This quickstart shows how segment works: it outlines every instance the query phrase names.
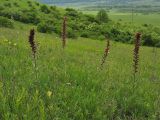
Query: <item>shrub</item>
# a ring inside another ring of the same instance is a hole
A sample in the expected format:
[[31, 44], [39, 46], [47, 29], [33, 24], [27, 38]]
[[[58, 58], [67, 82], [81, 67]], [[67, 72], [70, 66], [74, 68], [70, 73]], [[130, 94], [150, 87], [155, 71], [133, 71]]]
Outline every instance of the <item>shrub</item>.
[[59, 24], [55, 24], [54, 27], [54, 32], [59, 35], [61, 34], [61, 25]]
[[[67, 27], [68, 26], [74, 30], [79, 30], [79, 26], [77, 22], [73, 21], [71, 21], [67, 23]], [[69, 20], [68, 19], [68, 21], [69, 21]]]
[[10, 14], [10, 18], [14, 18], [12, 19], [17, 20], [19, 21], [22, 17], [21, 18], [22, 13], [20, 12], [13, 12]]
[[0, 16], [3, 16], [9, 18], [13, 17], [14, 19], [14, 15], [18, 13], [19, 15], [20, 12], [13, 10], [5, 9], [1, 11], [0, 12]]
[[12, 10], [6, 10], [8, 9], [4, 10], [1, 12], [0, 10], [0, 15], [8, 18], [13, 18], [15, 20], [25, 23], [29, 23], [38, 24], [40, 21], [39, 17], [38, 19], [37, 11], [35, 10], [31, 10], [33, 11], [24, 9], [22, 11]]
[[29, 7], [32, 7], [32, 2], [31, 1], [27, 1]]
[[115, 41], [119, 41], [125, 43], [130, 43], [132, 39], [132, 35], [128, 32], [121, 32], [115, 36], [113, 36], [113, 38]]
[[72, 11], [76, 12], [76, 10], [72, 8], [66, 8], [65, 10], [69, 12]]
[[66, 8], [66, 16], [75, 17], [73, 18], [78, 18], [79, 17], [79, 13], [75, 10], [71, 8]]
[[118, 29], [114, 28], [112, 28], [110, 32], [113, 36], [116, 36], [120, 34], [120, 31]]
[[41, 3], [35, 2], [36, 6], [39, 6], [40, 4]]
[[104, 35], [100, 35], [98, 38], [98, 40], [105, 40], [105, 36]]
[[5, 9], [5, 7], [4, 6], [0, 6], [0, 11]]
[[27, 12], [22, 12], [24, 13], [20, 15], [20, 19], [17, 21], [19, 21], [26, 23], [30, 23], [37, 24], [41, 21], [40, 20], [37, 16], [37, 15], [36, 11], [32, 12], [33, 11], [25, 11]]
[[12, 7], [11, 3], [7, 3], [9, 2], [3, 4], [5, 5], [3, 6], [8, 7]]
[[149, 46], [153, 46], [154, 45], [154, 41], [151, 35], [152, 34], [144, 34], [142, 37], [143, 45]]
[[67, 32], [67, 37], [69, 38], [73, 38], [74, 39], [78, 38], [78, 36], [77, 32], [72, 29], [68, 27]]
[[4, 17], [1, 17], [0, 15], [0, 27], [2, 27], [13, 28], [14, 26], [13, 22], [11, 20]]
[[50, 33], [54, 31], [54, 28], [53, 23], [49, 22], [41, 22], [43, 23], [39, 23], [37, 27], [37, 29], [39, 32], [46, 33]]
[[47, 14], [51, 13], [50, 12], [49, 8], [45, 5], [42, 5], [40, 8], [41, 12], [43, 12]]
[[81, 33], [80, 37], [89, 38], [90, 34], [90, 33], [86, 31], [85, 33], [85, 31]]
[[97, 21], [93, 15], [85, 15], [86, 21], [93, 22], [97, 22]]
[[56, 6], [51, 6], [50, 9], [54, 11], [55, 10], [57, 9]]
[[16, 2], [12, 3], [15, 5], [13, 6], [19, 7], [18, 3]]

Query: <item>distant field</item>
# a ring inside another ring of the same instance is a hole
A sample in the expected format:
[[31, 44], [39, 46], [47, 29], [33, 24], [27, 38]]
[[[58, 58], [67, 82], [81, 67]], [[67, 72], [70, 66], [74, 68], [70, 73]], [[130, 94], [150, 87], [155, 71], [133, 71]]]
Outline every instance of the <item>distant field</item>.
[[[134, 13], [133, 19], [134, 21], [134, 23], [139, 24], [147, 24], [160, 25], [160, 15], [158, 14], [146, 14]], [[108, 14], [111, 19], [117, 21], [121, 20], [125, 22], [132, 22], [132, 13], [123, 13], [112, 11], [113, 12], [109, 12]], [[83, 13], [88, 14], [92, 14], [96, 15], [97, 13], [97, 11], [83, 11]]]

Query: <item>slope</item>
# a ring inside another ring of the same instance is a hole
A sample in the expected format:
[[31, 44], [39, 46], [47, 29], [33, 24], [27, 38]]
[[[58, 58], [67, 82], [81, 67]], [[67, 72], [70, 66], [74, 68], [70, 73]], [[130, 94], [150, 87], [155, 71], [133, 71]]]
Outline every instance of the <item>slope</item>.
[[[62, 50], [60, 38], [52, 34], [44, 34], [36, 32], [36, 36], [35, 40], [38, 45], [38, 49], [37, 53], [38, 57], [37, 62], [37, 71], [38, 77], [35, 76], [35, 72], [32, 60], [32, 55], [29, 43], [28, 42], [29, 29], [35, 26], [27, 26], [24, 24], [16, 23], [18, 27], [15, 29], [1, 28], [0, 31], [0, 73], [1, 77], [0, 84], [0, 109], [0, 117], [3, 119], [45, 119], [49, 120], [54, 119], [77, 119], [81, 120], [88, 119], [96, 119], [100, 120], [113, 119], [159, 119], [159, 107], [158, 101], [160, 88], [159, 84], [155, 84], [154, 77], [151, 77], [153, 72], [151, 68], [153, 67], [156, 74], [160, 74], [159, 68], [160, 66], [159, 62], [153, 62], [152, 56], [153, 58], [152, 48], [146, 47], [141, 47], [139, 63], [139, 72], [136, 80], [133, 80], [132, 75], [132, 63], [133, 65], [132, 56], [133, 45], [128, 45], [115, 42], [111, 42], [110, 53], [102, 71], [99, 68], [105, 47], [105, 41], [97, 41], [89, 39], [80, 38], [76, 40], [70, 39], [67, 40], [67, 46], [65, 50]], [[157, 50], [158, 54], [160, 51], [158, 48]], [[133, 88], [135, 84], [137, 88]], [[156, 57], [159, 58], [159, 53]]]

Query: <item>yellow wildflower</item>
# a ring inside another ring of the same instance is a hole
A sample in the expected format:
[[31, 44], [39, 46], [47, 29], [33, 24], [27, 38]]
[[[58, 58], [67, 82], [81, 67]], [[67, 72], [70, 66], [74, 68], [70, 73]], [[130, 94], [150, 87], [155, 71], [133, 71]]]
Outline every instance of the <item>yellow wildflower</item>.
[[13, 43], [9, 42], [7, 43], [10, 45]]
[[6, 39], [4, 39], [4, 42], [10, 42]]
[[39, 93], [39, 91], [37, 89], [36, 92], [37, 96]]
[[52, 93], [51, 91], [48, 91], [47, 94], [48, 97], [51, 97]]
[[17, 46], [16, 42], [15, 44], [14, 42], [13, 46]]

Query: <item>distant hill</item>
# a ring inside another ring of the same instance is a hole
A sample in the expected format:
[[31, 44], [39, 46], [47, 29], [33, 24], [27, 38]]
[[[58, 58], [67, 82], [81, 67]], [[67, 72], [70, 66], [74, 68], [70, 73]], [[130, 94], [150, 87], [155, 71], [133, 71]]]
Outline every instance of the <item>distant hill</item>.
[[71, 4], [77, 5], [75, 4], [80, 5], [98, 5], [96, 4], [102, 5], [100, 4], [105, 5], [103, 4], [112, 5], [127, 5], [131, 4], [140, 5], [160, 5], [160, 1], [158, 0], [38, 0], [44, 3], [50, 4], [61, 5], [65, 5], [63, 6]]
[[143, 13], [160, 13], [160, 0], [38, 0], [41, 2], [47, 4], [60, 6], [67, 7], [72, 7], [78, 9], [76, 8], [83, 10], [94, 10], [105, 9], [109, 11], [111, 10], [115, 10], [121, 12], [132, 12], [132, 7], [134, 11], [134, 12]]

